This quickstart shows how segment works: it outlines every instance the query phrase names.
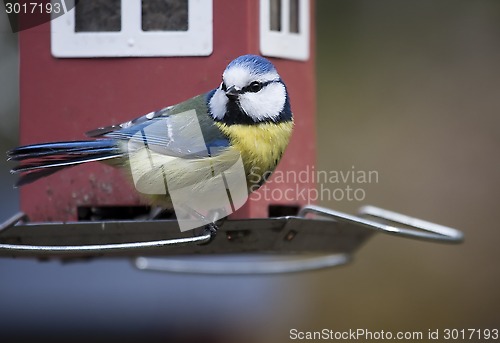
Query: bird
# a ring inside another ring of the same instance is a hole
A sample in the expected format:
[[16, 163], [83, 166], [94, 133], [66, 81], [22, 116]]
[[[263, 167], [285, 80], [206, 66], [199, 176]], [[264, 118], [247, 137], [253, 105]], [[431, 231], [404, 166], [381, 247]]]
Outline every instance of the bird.
[[[260, 187], [276, 168], [288, 144], [293, 131], [294, 121], [287, 88], [276, 68], [269, 60], [261, 56], [249, 54], [237, 57], [228, 64], [222, 74], [222, 81], [218, 87], [177, 104], [166, 107], [120, 124], [103, 127], [86, 132], [87, 140], [52, 142], [20, 146], [7, 152], [8, 159], [19, 163], [10, 172], [19, 175], [16, 186], [23, 186], [61, 170], [88, 162], [101, 162], [124, 170], [134, 184], [137, 191], [147, 197], [152, 204], [167, 208], [174, 207], [178, 219], [180, 209], [189, 208], [186, 212], [201, 220], [202, 225], [208, 225], [210, 233], [215, 235], [217, 228], [215, 222], [243, 204], [251, 193]], [[203, 213], [191, 203], [203, 203], [201, 207], [221, 202], [220, 207], [227, 207], [229, 197], [230, 210]]]

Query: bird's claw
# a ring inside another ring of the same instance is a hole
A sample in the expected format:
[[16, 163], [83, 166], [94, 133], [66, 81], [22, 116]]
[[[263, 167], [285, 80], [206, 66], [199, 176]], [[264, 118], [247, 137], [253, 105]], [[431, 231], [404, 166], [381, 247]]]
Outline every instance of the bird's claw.
[[204, 227], [202, 233], [201, 231], [201, 236], [203, 236], [208, 234], [210, 235], [210, 239], [209, 237], [208, 241], [201, 243], [201, 245], [207, 244], [214, 240], [216, 236], [218, 230], [218, 226], [216, 224], [212, 223], [211, 223], [209, 224], [208, 224]]

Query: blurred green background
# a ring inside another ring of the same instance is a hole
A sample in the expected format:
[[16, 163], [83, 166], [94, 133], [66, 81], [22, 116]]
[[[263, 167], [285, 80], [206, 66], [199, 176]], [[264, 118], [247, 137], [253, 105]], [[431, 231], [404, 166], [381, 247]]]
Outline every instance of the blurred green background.
[[[209, 317], [206, 341], [224, 341], [226, 336], [241, 339], [241, 332], [247, 332], [247, 341], [287, 342], [289, 329], [310, 330], [328, 328], [338, 330], [363, 328], [388, 331], [441, 329], [500, 328], [500, 248], [500, 209], [498, 203], [500, 192], [500, 27], [500, 0], [317, 0], [317, 80], [318, 110], [317, 114], [318, 170], [376, 170], [379, 175], [378, 183], [359, 185], [367, 192], [365, 201], [323, 201], [321, 205], [354, 214], [361, 205], [371, 204], [460, 229], [466, 234], [466, 242], [461, 245], [445, 245], [378, 235], [359, 251], [352, 264], [337, 269], [276, 277], [215, 278], [150, 274], [136, 271], [124, 261], [103, 261], [64, 266], [55, 262], [46, 264], [33, 261], [0, 260], [0, 327], [21, 328], [40, 317], [40, 332], [51, 332], [65, 317], [75, 321], [75, 327], [102, 328], [102, 323], [124, 327], [136, 325], [140, 331], [163, 330], [172, 313], [193, 319], [180, 321], [195, 327]], [[0, 151], [15, 146], [16, 137], [18, 91], [16, 41], [5, 20], [0, 15], [0, 121]], [[9, 166], [0, 158], [2, 207], [0, 213], [4, 219], [16, 210], [17, 195], [12, 189], [13, 178], [8, 173]], [[49, 301], [56, 310], [44, 308]]]
[[[317, 4], [318, 132], [318, 167], [327, 170], [347, 170], [353, 166], [361, 170], [378, 170], [379, 183], [365, 186], [367, 196], [364, 202], [460, 229], [465, 233], [465, 243], [457, 246], [442, 245], [382, 236], [378, 236], [363, 248], [349, 267], [313, 274], [308, 281], [315, 300], [314, 326], [426, 329], [431, 328], [491, 328], [500, 326], [500, 251], [498, 244], [500, 240], [500, 1], [490, 0], [469, 1], [439, 0], [400, 1], [396, 0], [358, 1], [347, 0], [333, 1], [319, 0]], [[325, 206], [352, 213], [362, 204], [355, 202], [323, 202]]]

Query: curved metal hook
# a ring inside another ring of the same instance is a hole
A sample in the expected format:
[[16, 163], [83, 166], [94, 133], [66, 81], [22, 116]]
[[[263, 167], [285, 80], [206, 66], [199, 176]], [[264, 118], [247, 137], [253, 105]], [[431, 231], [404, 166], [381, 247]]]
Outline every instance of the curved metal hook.
[[[321, 216], [333, 218], [333, 220], [354, 222], [373, 230], [399, 236], [436, 241], [440, 241], [452, 243], [458, 243], [462, 241], [464, 237], [462, 232], [452, 228], [429, 222], [372, 206], [365, 206], [359, 209], [359, 214], [377, 218], [390, 222], [395, 223], [396, 225], [390, 225], [367, 219], [361, 218], [318, 206], [309, 205], [302, 208], [299, 212], [299, 216], [304, 217], [309, 213], [314, 213]], [[398, 226], [398, 224], [410, 227], [412, 228], [405, 228]]]

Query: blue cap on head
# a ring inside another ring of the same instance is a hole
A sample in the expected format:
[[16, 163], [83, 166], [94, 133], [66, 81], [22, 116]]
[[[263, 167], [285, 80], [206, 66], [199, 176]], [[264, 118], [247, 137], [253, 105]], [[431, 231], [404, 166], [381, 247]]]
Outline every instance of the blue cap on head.
[[274, 65], [270, 61], [263, 57], [256, 55], [247, 54], [249, 55], [243, 55], [235, 59], [231, 62], [227, 66], [226, 70], [236, 66], [240, 66], [248, 68], [251, 70], [257, 71], [261, 73], [276, 72]]

